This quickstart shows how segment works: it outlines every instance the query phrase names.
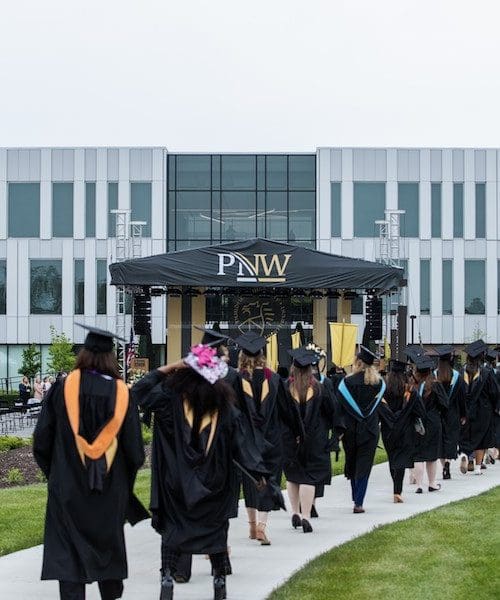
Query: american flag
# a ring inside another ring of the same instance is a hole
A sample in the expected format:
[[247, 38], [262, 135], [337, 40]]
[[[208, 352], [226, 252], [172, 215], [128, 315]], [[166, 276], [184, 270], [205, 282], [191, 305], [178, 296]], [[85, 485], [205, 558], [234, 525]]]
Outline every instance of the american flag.
[[127, 347], [126, 359], [126, 363], [127, 369], [130, 368], [131, 363], [136, 354], [136, 345], [135, 343], [133, 330], [131, 327], [130, 334], [130, 339], [129, 343]]

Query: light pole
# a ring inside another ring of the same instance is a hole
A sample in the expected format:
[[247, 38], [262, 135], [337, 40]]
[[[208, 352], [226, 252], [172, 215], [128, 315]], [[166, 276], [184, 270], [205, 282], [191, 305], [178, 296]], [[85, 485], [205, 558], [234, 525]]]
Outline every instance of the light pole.
[[416, 316], [417, 315], [410, 315], [411, 325], [411, 343], [413, 346], [414, 342], [414, 327]]

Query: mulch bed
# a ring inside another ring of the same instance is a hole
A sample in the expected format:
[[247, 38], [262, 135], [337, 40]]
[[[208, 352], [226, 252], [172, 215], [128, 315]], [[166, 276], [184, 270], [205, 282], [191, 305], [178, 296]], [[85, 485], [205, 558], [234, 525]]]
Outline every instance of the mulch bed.
[[[41, 472], [33, 457], [31, 446], [25, 446], [0, 453], [0, 488], [4, 488], [37, 483], [41, 482]], [[10, 483], [6, 481], [9, 471], [14, 468], [19, 469], [24, 477], [22, 483]], [[150, 467], [151, 445], [145, 446], [146, 459], [143, 467]]]

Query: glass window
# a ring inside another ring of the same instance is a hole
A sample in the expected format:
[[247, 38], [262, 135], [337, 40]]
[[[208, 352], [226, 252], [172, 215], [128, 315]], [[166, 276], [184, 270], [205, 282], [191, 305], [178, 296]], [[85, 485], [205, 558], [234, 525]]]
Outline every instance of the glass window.
[[116, 215], [112, 213], [112, 210], [118, 209], [118, 182], [109, 182], [108, 185], [108, 237], [116, 237]]
[[315, 190], [316, 186], [316, 159], [315, 155], [291, 155], [288, 157], [289, 175], [289, 183], [288, 185], [290, 190]]
[[463, 183], [453, 183], [453, 229], [455, 238], [462, 238], [463, 236], [464, 203]]
[[331, 184], [331, 237], [341, 237], [341, 182], [335, 182]]
[[211, 155], [177, 155], [176, 189], [181, 190], [210, 190], [211, 186]]
[[440, 238], [442, 234], [441, 233], [441, 192], [442, 188], [441, 183], [431, 183], [431, 236], [434, 238]]
[[288, 237], [287, 195], [287, 192], [267, 192], [266, 197], [266, 207], [265, 211], [266, 219], [266, 238], [281, 241], [287, 241]]
[[74, 262], [74, 314], [79, 315], [84, 315], [84, 259], [76, 259]]
[[212, 190], [221, 190], [221, 159], [220, 155], [212, 155]]
[[485, 261], [481, 260], [465, 260], [465, 314], [485, 314]]
[[96, 186], [95, 182], [86, 182], [85, 187], [85, 237], [91, 238], [95, 237], [96, 217]]
[[168, 155], [167, 172], [168, 190], [175, 190], [176, 184], [175, 172], [176, 162], [176, 155]]
[[8, 221], [9, 225], [8, 232], [9, 237], [39, 237], [40, 233], [40, 183], [8, 183]]
[[476, 212], [475, 214], [476, 238], [486, 238], [486, 187], [485, 183], [476, 183], [475, 190], [475, 204]]
[[177, 226], [176, 235], [178, 240], [183, 239], [187, 240], [210, 239], [212, 222], [220, 227], [220, 219], [214, 220], [214, 216], [211, 212], [211, 193], [208, 191], [186, 191], [177, 193], [176, 228]]
[[6, 260], [0, 260], [0, 314], [6, 314]]
[[354, 182], [354, 197], [353, 201], [354, 209], [354, 237], [378, 237], [378, 229], [374, 222], [377, 220], [383, 220], [385, 217], [385, 183], [363, 182]]
[[[262, 155], [257, 155], [257, 189], [261, 191], [266, 190], [266, 156]], [[286, 189], [286, 182], [285, 187]]]
[[498, 261], [497, 262], [497, 314], [500, 314], [500, 260]]
[[453, 314], [453, 260], [443, 260], [442, 265], [442, 308], [444, 316]]
[[401, 234], [404, 237], [419, 237], [419, 183], [398, 183], [398, 208], [405, 211], [405, 215], [401, 215], [402, 219]]
[[52, 233], [53, 237], [73, 237], [73, 183], [52, 183]]
[[221, 213], [222, 240], [227, 241], [232, 241], [253, 238], [256, 236], [256, 192], [222, 192], [221, 197], [222, 206]]
[[96, 259], [96, 314], [107, 314], [107, 259]]
[[287, 190], [287, 157], [282, 155], [271, 155], [266, 157], [266, 188], [269, 190]]
[[152, 200], [152, 191], [150, 182], [135, 182], [131, 184], [131, 221], [142, 221], [146, 223], [142, 229], [142, 235], [145, 237], [151, 237], [151, 222]]
[[62, 260], [31, 260], [30, 265], [31, 272], [30, 283], [30, 310], [31, 314], [61, 314], [62, 302]]
[[222, 163], [222, 190], [256, 190], [256, 157], [253, 155], [224, 155], [221, 157]]
[[420, 261], [420, 314], [430, 314], [430, 302], [431, 298], [430, 287], [430, 260], [424, 259]]
[[315, 198], [315, 192], [289, 192], [289, 241], [295, 241], [296, 239], [309, 240], [316, 239], [315, 231], [316, 227], [315, 218], [316, 213]]

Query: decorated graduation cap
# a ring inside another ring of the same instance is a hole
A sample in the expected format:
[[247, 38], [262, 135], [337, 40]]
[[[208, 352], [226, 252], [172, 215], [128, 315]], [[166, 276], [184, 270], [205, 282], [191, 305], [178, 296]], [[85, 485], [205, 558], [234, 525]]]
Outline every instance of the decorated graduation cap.
[[434, 359], [430, 356], [426, 355], [421, 355], [416, 358], [415, 364], [417, 372], [422, 372], [431, 371], [435, 367], [435, 363]]
[[228, 366], [226, 362], [217, 356], [216, 349], [208, 345], [199, 344], [192, 347], [187, 357], [183, 359], [185, 363], [212, 385], [217, 381], [225, 377], [228, 371]]
[[378, 357], [367, 348], [366, 347], [361, 345], [356, 357], [368, 365], [372, 365], [374, 362]]
[[472, 358], [476, 358], [485, 352], [488, 348], [484, 341], [480, 339], [480, 340], [475, 341], [470, 344], [466, 346], [464, 350], [467, 355]]
[[207, 328], [203, 327], [195, 326], [196, 329], [203, 332], [203, 336], [200, 344], [209, 345], [213, 347], [218, 347], [221, 345], [227, 345], [229, 339], [227, 335], [223, 334], [215, 328]]
[[77, 325], [88, 331], [87, 335], [84, 342], [84, 348], [94, 353], [106, 353], [113, 350], [114, 338], [125, 343], [126, 340], [108, 331], [92, 326], [81, 323], [74, 323]]
[[266, 345], [266, 338], [263, 337], [252, 331], [248, 331], [234, 339], [234, 341], [240, 348], [243, 352], [249, 356], [253, 357], [258, 356]]
[[455, 351], [454, 347], [450, 345], [444, 345], [436, 348], [435, 349], [435, 353], [437, 356], [439, 360], [450, 361]]
[[406, 369], [407, 363], [398, 360], [392, 359], [389, 364], [389, 371], [395, 373], [404, 373]]
[[300, 347], [300, 348], [288, 351], [289, 355], [292, 357], [294, 366], [301, 368], [304, 368], [314, 364], [317, 364], [319, 359], [317, 354], [314, 350], [304, 347]]

